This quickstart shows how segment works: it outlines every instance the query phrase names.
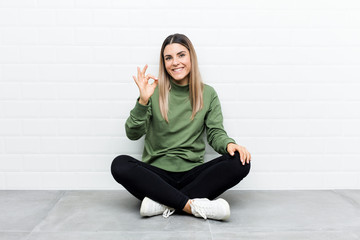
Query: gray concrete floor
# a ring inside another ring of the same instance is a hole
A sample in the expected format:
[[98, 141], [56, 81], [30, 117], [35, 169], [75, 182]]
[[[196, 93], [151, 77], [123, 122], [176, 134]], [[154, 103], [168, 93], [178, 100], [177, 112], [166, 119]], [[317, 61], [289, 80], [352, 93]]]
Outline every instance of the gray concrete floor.
[[85, 240], [160, 239], [290, 239], [304, 239], [321, 240], [342, 239], [346, 240], [360, 239], [360, 190], [288, 191], [227, 191], [222, 197], [229, 201], [231, 208], [231, 218], [225, 222], [201, 219], [186, 215], [173, 215], [166, 220], [160, 216], [145, 218], [140, 217], [139, 212], [140, 202], [125, 191], [0, 191], [0, 240], [6, 240], [54, 240], [67, 239]]

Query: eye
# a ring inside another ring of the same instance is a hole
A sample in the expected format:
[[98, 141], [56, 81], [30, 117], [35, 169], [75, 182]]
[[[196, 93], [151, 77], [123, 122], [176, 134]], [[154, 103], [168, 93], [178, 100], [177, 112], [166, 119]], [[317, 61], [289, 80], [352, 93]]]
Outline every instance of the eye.
[[165, 60], [167, 61], [171, 59], [171, 57], [166, 57]]
[[186, 55], [184, 54], [180, 54], [180, 57], [184, 57]]

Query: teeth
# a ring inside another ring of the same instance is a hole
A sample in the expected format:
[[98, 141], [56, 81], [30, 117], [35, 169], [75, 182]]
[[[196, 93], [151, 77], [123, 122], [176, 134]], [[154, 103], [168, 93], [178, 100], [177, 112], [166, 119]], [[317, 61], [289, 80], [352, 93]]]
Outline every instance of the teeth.
[[179, 69], [175, 69], [172, 71], [178, 72], [182, 70], [184, 68], [177, 68]]

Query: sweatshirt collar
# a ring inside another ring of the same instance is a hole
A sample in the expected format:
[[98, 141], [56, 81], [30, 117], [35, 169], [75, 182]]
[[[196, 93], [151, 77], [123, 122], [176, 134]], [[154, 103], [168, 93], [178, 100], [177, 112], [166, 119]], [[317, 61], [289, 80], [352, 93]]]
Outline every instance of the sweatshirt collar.
[[175, 90], [175, 91], [188, 92], [189, 90], [189, 84], [185, 85], [180, 85], [176, 84], [174, 80], [170, 79], [171, 88]]

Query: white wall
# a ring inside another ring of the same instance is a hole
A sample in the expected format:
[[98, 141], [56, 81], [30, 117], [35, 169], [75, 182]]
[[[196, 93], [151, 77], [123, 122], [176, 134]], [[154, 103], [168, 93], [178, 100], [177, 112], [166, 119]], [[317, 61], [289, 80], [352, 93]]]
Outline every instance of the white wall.
[[[131, 142], [124, 134], [124, 123], [139, 94], [131, 76], [136, 73], [136, 66], [150, 65], [148, 73], [157, 74], [160, 46], [165, 37], [176, 32], [185, 33], [196, 47], [204, 81], [216, 88], [222, 103], [225, 125], [229, 135], [248, 148], [253, 155], [252, 172], [236, 189], [307, 189], [360, 188], [360, 2], [356, 0], [247, 0], [239, 1], [189, 0], [172, 2], [168, 1], [62, 0], [0, 0], [0, 189], [119, 189], [109, 171], [112, 159], [119, 154], [129, 154], [139, 158], [142, 150], [142, 141]], [[207, 160], [217, 155], [212, 151], [208, 150]]]

